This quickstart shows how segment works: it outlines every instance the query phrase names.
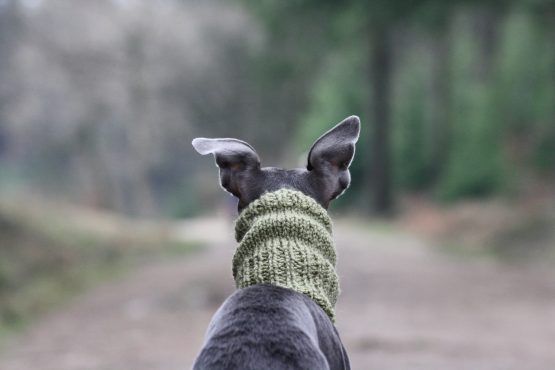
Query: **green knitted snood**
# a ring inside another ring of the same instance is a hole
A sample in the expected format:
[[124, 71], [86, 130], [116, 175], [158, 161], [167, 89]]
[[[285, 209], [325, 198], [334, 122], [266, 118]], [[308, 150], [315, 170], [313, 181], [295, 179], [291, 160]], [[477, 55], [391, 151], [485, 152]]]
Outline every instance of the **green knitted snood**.
[[326, 211], [316, 201], [300, 192], [286, 189], [265, 194], [241, 212], [235, 226], [236, 240], [240, 243], [233, 258], [233, 273], [238, 289], [257, 284], [266, 283], [291, 289], [309, 296], [334, 320], [334, 308], [339, 292], [338, 276], [335, 271], [336, 254], [332, 238], [332, 223]]

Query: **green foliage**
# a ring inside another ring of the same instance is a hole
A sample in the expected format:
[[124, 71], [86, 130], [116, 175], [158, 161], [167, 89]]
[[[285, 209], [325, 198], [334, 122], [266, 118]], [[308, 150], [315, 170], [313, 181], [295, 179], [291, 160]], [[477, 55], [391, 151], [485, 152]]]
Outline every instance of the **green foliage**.
[[[365, 59], [360, 50], [344, 48], [338, 55], [330, 57], [320, 72], [311, 92], [310, 104], [306, 114], [303, 118], [296, 135], [296, 148], [298, 152], [307, 152], [314, 141], [326, 131], [346, 117], [353, 114], [361, 116], [364, 122], [361, 130], [368, 130], [368, 122], [364, 118], [367, 103], [369, 99], [368, 87], [363, 82], [360, 76], [364, 74], [364, 67]], [[353, 183], [351, 188], [340, 200], [340, 204], [351, 204], [356, 198], [357, 192], [363, 191], [364, 158], [368, 157], [367, 147], [359, 145], [357, 149], [357, 154], [351, 168], [352, 177], [359, 179]]]
[[502, 112], [506, 135], [510, 136], [513, 141], [518, 141], [518, 149], [522, 151], [524, 155], [519, 161], [518, 166], [530, 166], [536, 169], [546, 171], [555, 165], [555, 97], [555, 84], [545, 82], [555, 81], [555, 51], [553, 44], [552, 33], [546, 32], [545, 26], [538, 22], [537, 18], [525, 13], [518, 12], [511, 15], [507, 20], [504, 30], [504, 35], [501, 54], [499, 60], [500, 80], [498, 89], [500, 108]]
[[501, 189], [503, 181], [503, 163], [501, 159], [502, 149], [498, 130], [496, 130], [490, 95], [487, 88], [467, 87], [468, 91], [462, 91], [456, 104], [455, 112], [456, 118], [453, 122], [453, 134], [454, 138], [447, 169], [440, 180], [439, 189], [439, 195], [442, 200], [453, 200], [465, 197], [480, 197], [490, 195]]
[[470, 32], [458, 32], [454, 42], [454, 57], [452, 77], [453, 84], [452, 141], [447, 169], [440, 180], [438, 192], [441, 199], [452, 200], [464, 197], [486, 196], [494, 193], [500, 189], [503, 182], [502, 139], [498, 124], [499, 120], [493, 97], [494, 90], [490, 81], [482, 79], [478, 70], [480, 54]]
[[530, 16], [521, 13], [517, 13], [512, 15], [507, 19], [502, 46], [499, 66], [501, 79], [499, 91], [502, 97], [502, 107], [506, 120], [507, 127], [515, 131], [526, 131], [530, 126], [548, 118], [548, 114], [552, 113], [553, 101], [553, 85], [545, 83], [552, 77], [553, 40], [546, 36]]
[[430, 137], [429, 114], [427, 109], [428, 101], [422, 91], [426, 87], [426, 82], [430, 77], [430, 71], [427, 67], [430, 63], [429, 56], [420, 49], [408, 51], [409, 56], [400, 67], [395, 83], [393, 104], [394, 146], [394, 159], [395, 179], [399, 188], [405, 190], [421, 190], [430, 185], [431, 149]]
[[305, 150], [313, 143], [315, 139], [330, 128], [332, 124], [338, 122], [354, 112], [359, 112], [364, 105], [365, 94], [363, 90], [364, 86], [360, 82], [359, 74], [361, 69], [359, 56], [347, 56], [343, 53], [340, 58], [332, 58], [323, 69], [315, 83], [311, 96], [311, 104], [306, 115], [302, 120], [303, 124], [299, 126], [299, 130], [296, 136], [297, 148]]
[[190, 189], [197, 185], [188, 178], [182, 180], [179, 187], [176, 189], [171, 189], [174, 191], [168, 191], [168, 194], [163, 203], [163, 210], [165, 214], [175, 218], [185, 218], [194, 216], [199, 214], [202, 210], [198, 195], [191, 192]]
[[[410, 31], [420, 30], [424, 32], [411, 37], [411, 41], [397, 50], [392, 90], [391, 111], [393, 126], [392, 151], [396, 189], [403, 191], [433, 191], [439, 199], [451, 201], [467, 197], [481, 197], [495, 194], [509, 187], [516, 173], [528, 168], [548, 172], [555, 164], [555, 54], [552, 25], [539, 22], [537, 16], [517, 10], [508, 12], [494, 28], [496, 48], [489, 56], [485, 51], [474, 18], [484, 11], [478, 3], [468, 2], [467, 8], [431, 1], [406, 6], [396, 3], [366, 3], [354, 1], [346, 4], [330, 17], [331, 35], [335, 42], [325, 58], [321, 60], [309, 95], [307, 112], [300, 120], [296, 144], [297, 150], [306, 150], [313, 141], [332, 124], [351, 114], [363, 115], [363, 130], [372, 127], [367, 115], [372, 103], [368, 73], [368, 36], [365, 32], [366, 11], [373, 10], [391, 22], [410, 16], [414, 26]], [[434, 33], [449, 31], [454, 35], [449, 42], [450, 73], [441, 77], [449, 80], [447, 122], [442, 122], [448, 136], [444, 138], [435, 134], [431, 115], [435, 102], [430, 94], [434, 56], [427, 41], [439, 37]], [[355, 182], [345, 203], [359, 198], [367, 189], [369, 155], [368, 142], [362, 140], [352, 170]], [[489, 11], [506, 12], [510, 5], [493, 1], [486, 4]], [[446, 147], [444, 158], [438, 158], [434, 148], [440, 144]], [[302, 13], [309, 12], [310, 1], [302, 1]], [[522, 143], [522, 153], [513, 147], [514, 140]], [[443, 160], [443, 166], [433, 162]], [[443, 143], [433, 142], [440, 139], [447, 141]]]

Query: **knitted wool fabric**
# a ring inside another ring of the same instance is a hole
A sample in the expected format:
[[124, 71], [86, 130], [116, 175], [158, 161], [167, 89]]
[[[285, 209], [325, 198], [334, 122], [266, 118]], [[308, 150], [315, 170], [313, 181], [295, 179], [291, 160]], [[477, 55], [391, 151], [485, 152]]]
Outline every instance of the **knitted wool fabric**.
[[326, 211], [316, 201], [300, 192], [287, 189], [283, 189], [265, 194], [241, 212], [235, 226], [236, 240], [240, 243], [233, 258], [233, 273], [237, 287], [242, 288], [257, 284], [265, 283], [288, 288], [307, 295], [315, 301], [333, 321], [335, 316], [334, 308], [339, 292], [338, 276], [335, 271], [336, 253], [332, 237], [332, 223]]

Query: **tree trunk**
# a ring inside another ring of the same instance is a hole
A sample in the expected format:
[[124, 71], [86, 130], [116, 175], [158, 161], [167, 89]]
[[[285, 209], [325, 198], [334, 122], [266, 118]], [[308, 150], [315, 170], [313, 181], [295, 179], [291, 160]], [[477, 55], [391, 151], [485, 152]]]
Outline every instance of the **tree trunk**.
[[449, 118], [450, 104], [450, 74], [449, 70], [450, 64], [450, 46], [451, 42], [448, 31], [448, 25], [444, 24], [438, 34], [432, 36], [432, 68], [430, 85], [431, 101], [430, 113], [431, 155], [430, 173], [431, 185], [434, 185], [439, 179], [448, 160], [448, 156], [450, 143], [450, 122]]
[[379, 215], [388, 215], [392, 210], [393, 202], [392, 195], [390, 149], [390, 96], [391, 74], [391, 58], [389, 40], [389, 28], [384, 25], [373, 25], [371, 29], [370, 62], [370, 76], [372, 84], [373, 102], [373, 115], [372, 120], [373, 130], [369, 130], [372, 154], [369, 173], [372, 192], [372, 210]]
[[487, 83], [493, 79], [493, 70], [498, 43], [498, 26], [501, 15], [499, 9], [493, 9], [489, 7], [485, 7], [478, 10], [475, 15], [476, 38], [480, 41], [480, 59], [477, 68], [478, 79]]
[[130, 100], [130, 118], [125, 124], [125, 143], [127, 147], [127, 175], [125, 181], [125, 187], [129, 197], [124, 210], [128, 215], [151, 216], [155, 213], [154, 199], [147, 175], [148, 169], [148, 156], [152, 154], [152, 144], [154, 132], [151, 131], [149, 87], [145, 73], [145, 44], [143, 30], [138, 28], [130, 37], [127, 46], [127, 57], [129, 77], [128, 84]]
[[[549, 23], [550, 35], [549, 36], [554, 44], [555, 42], [555, 4], [551, 4], [548, 11], [549, 17], [550, 22]], [[555, 149], [555, 109], [552, 108], [551, 126], [550, 132], [548, 133], [551, 137], [552, 149]], [[552, 86], [555, 86], [555, 53], [552, 52], [551, 81]], [[551, 174], [555, 180], [555, 154], [551, 154], [551, 159], [553, 167], [553, 171]]]
[[0, 86], [0, 161], [9, 154], [8, 139], [9, 132], [4, 123], [7, 108], [13, 99], [19, 86], [15, 87], [13, 83], [15, 80], [11, 76], [12, 72], [13, 56], [18, 47], [22, 37], [24, 22], [20, 3], [15, 0], [7, 0], [0, 8], [0, 82], [3, 86]]

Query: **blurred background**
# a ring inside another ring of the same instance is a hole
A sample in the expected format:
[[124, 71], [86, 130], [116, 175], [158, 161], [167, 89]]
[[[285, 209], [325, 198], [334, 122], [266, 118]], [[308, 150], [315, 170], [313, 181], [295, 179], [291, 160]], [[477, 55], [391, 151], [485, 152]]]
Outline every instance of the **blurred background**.
[[333, 206], [343, 290], [338, 306], [338, 326], [355, 368], [421, 369], [546, 369], [555, 368], [555, 276], [552, 272], [555, 261], [555, 5], [552, 0], [473, 1], [420, 0], [416, 1], [212, 0], [0, 0], [0, 369], [175, 369], [191, 365], [212, 314], [234, 289], [231, 274], [235, 202], [220, 189], [213, 159], [199, 156], [189, 144], [194, 137], [238, 137], [255, 146], [265, 166], [303, 167], [312, 142], [349, 114], [361, 116], [362, 133], [351, 169], [352, 186]]

